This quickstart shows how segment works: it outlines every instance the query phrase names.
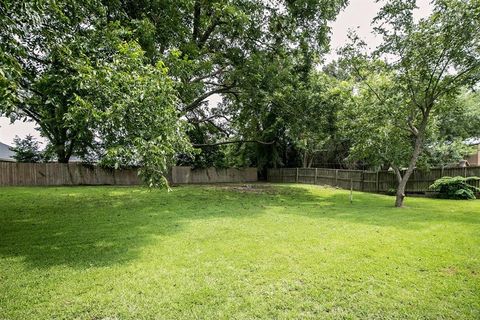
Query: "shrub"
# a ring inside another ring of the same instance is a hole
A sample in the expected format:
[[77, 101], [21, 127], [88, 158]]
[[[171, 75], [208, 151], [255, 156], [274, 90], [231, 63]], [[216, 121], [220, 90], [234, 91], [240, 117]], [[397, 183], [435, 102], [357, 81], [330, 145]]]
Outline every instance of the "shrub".
[[460, 176], [454, 177], [450, 177], [446, 176], [436, 180], [429, 188], [430, 190], [438, 192], [438, 196], [442, 198], [453, 199], [476, 199], [475, 194], [476, 192], [480, 192], [480, 189], [468, 183], [474, 181], [479, 181], [480, 179], [479, 177], [471, 177], [465, 178]]
[[397, 191], [395, 188], [389, 188], [386, 192], [387, 195], [391, 195], [392, 196], [396, 195]]

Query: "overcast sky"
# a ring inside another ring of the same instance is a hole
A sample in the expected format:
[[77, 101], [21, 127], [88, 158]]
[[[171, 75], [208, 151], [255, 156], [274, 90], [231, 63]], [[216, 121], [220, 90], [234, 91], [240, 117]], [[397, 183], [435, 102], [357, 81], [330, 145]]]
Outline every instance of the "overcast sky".
[[[356, 30], [359, 36], [364, 39], [370, 48], [375, 48], [379, 43], [381, 39], [376, 38], [372, 33], [372, 29], [370, 23], [382, 4], [375, 3], [375, 0], [350, 0], [349, 6], [339, 14], [336, 21], [331, 24], [332, 28], [331, 45], [332, 53], [325, 58], [329, 61], [335, 58], [335, 51], [339, 48], [344, 45], [347, 40], [348, 29]], [[39, 132], [34, 129], [36, 125], [32, 122], [16, 122], [13, 126], [8, 118], [0, 117], [0, 142], [11, 145], [14, 137], [17, 135], [24, 138], [28, 133], [40, 139]], [[417, 0], [417, 4], [419, 8], [415, 13], [416, 18], [427, 16], [430, 12], [430, 0]]]

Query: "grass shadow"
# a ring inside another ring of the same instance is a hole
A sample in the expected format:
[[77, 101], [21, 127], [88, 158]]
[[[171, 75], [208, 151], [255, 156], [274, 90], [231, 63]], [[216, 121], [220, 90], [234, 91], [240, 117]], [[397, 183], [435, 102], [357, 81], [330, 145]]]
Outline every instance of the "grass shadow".
[[[241, 193], [191, 187], [185, 193], [184, 188], [178, 188], [173, 192], [158, 190], [151, 191], [141, 188], [97, 187], [64, 187], [60, 188], [3, 188], [0, 197], [3, 209], [0, 215], [0, 256], [4, 258], [13, 257], [21, 257], [31, 268], [45, 268], [61, 265], [82, 269], [90, 267], [102, 267], [130, 261], [137, 257], [141, 248], [155, 239], [179, 232], [193, 219], [207, 219], [223, 216], [240, 217], [252, 214], [256, 211], [245, 210]], [[237, 210], [227, 210], [233, 206]]]

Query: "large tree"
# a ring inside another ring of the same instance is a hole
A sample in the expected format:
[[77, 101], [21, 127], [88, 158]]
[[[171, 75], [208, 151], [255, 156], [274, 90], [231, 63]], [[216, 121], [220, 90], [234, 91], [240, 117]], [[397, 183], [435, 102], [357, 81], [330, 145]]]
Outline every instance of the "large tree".
[[152, 64], [132, 34], [132, 30], [114, 21], [110, 21], [106, 8], [100, 1], [73, 1], [34, 0], [22, 2], [3, 1], [0, 8], [1, 70], [0, 76], [1, 92], [0, 112], [14, 120], [34, 120], [39, 127], [41, 134], [49, 140], [49, 149], [53, 150], [59, 162], [68, 162], [72, 154], [85, 155], [93, 151], [97, 159], [112, 166], [141, 165], [143, 177], [150, 186], [164, 184], [163, 176], [177, 151], [185, 151], [187, 146], [182, 120], [176, 108], [177, 100], [174, 85], [161, 61]]
[[[108, 5], [111, 16], [132, 28], [153, 64], [158, 58], [164, 60], [172, 76], [176, 81], [180, 99], [178, 108], [192, 124], [198, 127], [204, 124], [224, 129], [232, 118], [232, 109], [228, 105], [237, 104], [236, 110], [256, 107], [251, 103], [252, 97], [247, 97], [245, 93], [251, 89], [253, 84], [266, 84], [259, 91], [266, 89], [272, 94], [272, 88], [279, 84], [278, 77], [282, 75], [284, 69], [282, 65], [291, 53], [303, 47], [311, 51], [325, 52], [328, 45], [328, 22], [334, 18], [347, 1], [343, 0], [328, 1], [324, 0], [278, 1], [225, 0], [207, 1], [198, 0], [154, 1], [127, 1], [113, 2]], [[211, 141], [212, 135], [205, 135], [206, 141], [196, 141], [200, 148], [206, 144], [229, 140], [229, 130], [221, 130], [217, 140]], [[212, 110], [208, 103], [213, 95], [220, 95], [225, 98], [223, 106]], [[231, 140], [239, 141], [261, 140], [239, 136]]]
[[42, 135], [47, 138], [59, 162], [67, 162], [72, 154], [76, 152], [82, 153], [91, 144], [93, 135], [82, 128], [67, 124], [64, 118], [68, 111], [76, 94], [82, 94], [78, 84], [79, 74], [72, 64], [83, 58], [93, 47], [90, 37], [101, 29], [102, 7], [95, 0], [82, 2], [70, 1], [38, 0], [26, 1], [4, 1], [0, 2], [0, 30], [1, 96], [0, 113], [14, 120], [28, 120], [36, 122]]
[[383, 36], [383, 42], [373, 54], [361, 53], [355, 43], [345, 48], [344, 52], [358, 81], [356, 91], [364, 100], [356, 106], [359, 111], [356, 119], [359, 130], [357, 142], [353, 150], [376, 154], [390, 165], [394, 170], [398, 180], [398, 186], [395, 204], [398, 208], [403, 206], [406, 185], [426, 146], [431, 146], [438, 142], [438, 119], [445, 115], [452, 114], [455, 105], [453, 101], [463, 87], [477, 84], [480, 78], [480, 1], [440, 0], [433, 3], [434, 9], [429, 17], [415, 21], [413, 12], [416, 7], [415, 0], [391, 0], [386, 3], [375, 19], [376, 24], [376, 32]]

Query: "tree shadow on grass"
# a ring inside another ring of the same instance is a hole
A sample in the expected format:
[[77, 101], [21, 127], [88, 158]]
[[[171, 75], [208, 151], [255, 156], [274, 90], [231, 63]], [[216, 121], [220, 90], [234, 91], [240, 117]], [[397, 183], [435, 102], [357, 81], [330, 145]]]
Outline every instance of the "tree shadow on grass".
[[[253, 187], [225, 186], [181, 187], [170, 193], [158, 190], [150, 191], [140, 188], [99, 187], [51, 188], [5, 188], [0, 195], [3, 210], [0, 214], [0, 256], [4, 258], [22, 258], [31, 268], [47, 268], [61, 265], [80, 269], [109, 266], [126, 263], [138, 257], [143, 247], [159, 239], [183, 231], [191, 221], [198, 219], [213, 219], [221, 217], [241, 218], [270, 213], [272, 208], [281, 208], [275, 212], [306, 216], [316, 219], [334, 219], [348, 222], [408, 229], [419, 229], [427, 226], [429, 222], [457, 222], [475, 224], [480, 224], [480, 215], [457, 209], [455, 212], [455, 203], [447, 202], [439, 203], [429, 199], [410, 199], [406, 202], [410, 207], [403, 209], [393, 208], [393, 198], [379, 195], [354, 193], [354, 202], [350, 204], [347, 191], [298, 186], [260, 185]], [[469, 203], [471, 207], [480, 208], [480, 203]], [[436, 209], [442, 206], [442, 212]]]
[[[205, 219], [226, 216], [240, 218], [254, 213], [250, 210], [242, 210], [242, 195], [225, 191], [217, 192], [200, 188], [188, 188], [188, 193], [181, 190], [169, 193], [159, 190], [150, 191], [141, 188], [81, 187], [65, 188], [12, 188], [2, 190], [0, 201], [3, 205], [0, 215], [0, 256], [4, 258], [13, 257], [23, 258], [29, 267], [40, 268], [62, 265], [77, 268], [100, 267], [129, 262], [139, 256], [142, 248], [158, 238], [181, 232], [188, 222], [195, 219]], [[229, 206], [237, 210], [228, 210]]]

